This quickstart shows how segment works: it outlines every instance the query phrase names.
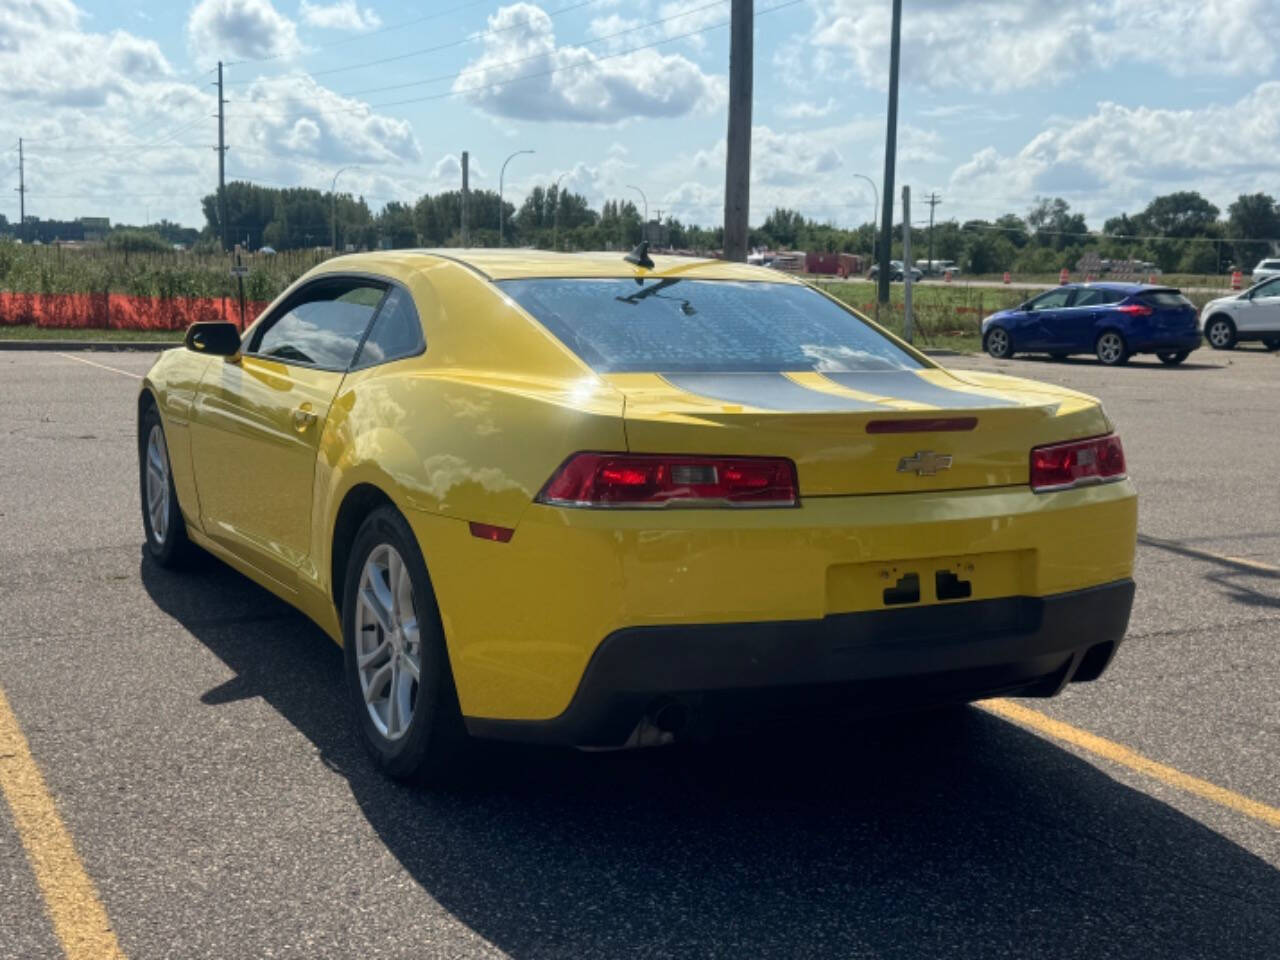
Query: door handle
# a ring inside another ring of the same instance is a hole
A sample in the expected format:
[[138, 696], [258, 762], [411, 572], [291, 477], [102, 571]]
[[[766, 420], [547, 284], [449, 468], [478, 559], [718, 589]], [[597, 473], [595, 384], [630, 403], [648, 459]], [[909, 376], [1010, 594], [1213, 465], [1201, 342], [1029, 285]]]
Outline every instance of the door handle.
[[300, 432], [304, 431], [312, 425], [316, 420], [316, 414], [312, 411], [310, 403], [304, 403], [294, 410], [292, 415], [295, 428]]

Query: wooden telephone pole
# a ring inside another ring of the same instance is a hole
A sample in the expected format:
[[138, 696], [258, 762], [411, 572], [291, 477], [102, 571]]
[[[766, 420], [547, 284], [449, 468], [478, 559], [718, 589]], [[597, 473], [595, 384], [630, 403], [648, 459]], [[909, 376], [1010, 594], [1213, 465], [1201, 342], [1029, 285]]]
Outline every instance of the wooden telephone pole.
[[747, 253], [749, 212], [753, 61], [754, 0], [732, 0], [731, 21], [730, 79], [726, 165], [723, 257], [730, 261], [745, 261]]

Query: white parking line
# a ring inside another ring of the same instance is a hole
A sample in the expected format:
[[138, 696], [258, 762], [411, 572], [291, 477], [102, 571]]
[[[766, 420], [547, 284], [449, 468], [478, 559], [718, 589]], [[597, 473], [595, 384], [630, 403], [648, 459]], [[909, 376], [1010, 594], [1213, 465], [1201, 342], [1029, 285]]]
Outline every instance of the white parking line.
[[141, 375], [75, 356], [64, 353], [58, 353], [57, 355], [64, 358], [133, 378], [141, 380], [143, 377]]

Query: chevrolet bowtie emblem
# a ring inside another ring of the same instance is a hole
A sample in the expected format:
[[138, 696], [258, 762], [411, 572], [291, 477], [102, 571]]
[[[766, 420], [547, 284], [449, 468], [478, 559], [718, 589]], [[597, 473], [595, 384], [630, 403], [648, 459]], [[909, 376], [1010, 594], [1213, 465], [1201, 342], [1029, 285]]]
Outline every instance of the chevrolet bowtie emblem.
[[911, 456], [900, 459], [897, 469], [898, 472], [908, 473], [913, 472], [920, 476], [934, 476], [940, 471], [948, 469], [952, 466], [953, 459], [952, 455], [936, 453], [932, 451], [920, 451]]

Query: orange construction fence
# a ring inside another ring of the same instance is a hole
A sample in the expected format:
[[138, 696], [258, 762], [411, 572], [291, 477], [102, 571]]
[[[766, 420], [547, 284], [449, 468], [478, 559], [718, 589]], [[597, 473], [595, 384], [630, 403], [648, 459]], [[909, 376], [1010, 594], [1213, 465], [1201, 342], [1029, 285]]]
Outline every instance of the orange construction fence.
[[[196, 321], [224, 321], [240, 323], [239, 304], [237, 298], [163, 298], [114, 293], [29, 293], [0, 291], [0, 325], [31, 325], [50, 328], [83, 329], [182, 330]], [[251, 324], [268, 303], [245, 301], [245, 322]]]

